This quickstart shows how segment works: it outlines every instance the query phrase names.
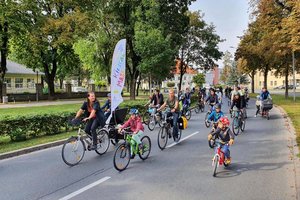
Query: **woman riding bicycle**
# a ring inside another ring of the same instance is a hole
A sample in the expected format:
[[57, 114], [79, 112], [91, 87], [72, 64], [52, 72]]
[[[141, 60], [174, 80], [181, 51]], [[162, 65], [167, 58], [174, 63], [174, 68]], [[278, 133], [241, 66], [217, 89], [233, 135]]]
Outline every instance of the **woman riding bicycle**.
[[226, 117], [221, 117], [218, 124], [218, 128], [212, 133], [208, 135], [208, 139], [209, 141], [214, 137], [212, 136], [217, 136], [214, 138], [218, 138], [221, 140], [222, 146], [221, 144], [221, 149], [225, 156], [225, 164], [230, 164], [231, 162], [231, 160], [229, 148], [234, 142], [234, 135], [232, 131], [231, 131], [229, 127], [230, 123], [229, 119]]
[[[131, 115], [127, 122], [120, 127], [119, 129], [119, 133], [122, 131], [120, 130], [130, 127], [130, 129], [133, 134], [132, 139], [139, 145], [139, 149], [142, 149], [142, 144], [141, 139], [144, 132], [144, 128], [140, 117], [139, 114], [138, 110], [133, 108], [132, 110], [131, 108], [129, 114]], [[133, 152], [133, 147], [131, 144], [131, 152]]]
[[235, 106], [239, 111], [243, 112], [242, 111], [243, 107], [243, 103], [240, 97], [240, 94], [237, 92], [236, 91], [233, 95], [233, 100], [231, 105], [230, 112], [230, 114]]
[[85, 117], [82, 121], [87, 122], [85, 129], [85, 132], [90, 135], [92, 135], [93, 145], [89, 148], [94, 151], [97, 147], [97, 137], [96, 130], [99, 126], [103, 127], [105, 124], [105, 119], [103, 111], [101, 109], [100, 104], [96, 98], [94, 92], [89, 92], [87, 96], [87, 101], [83, 103], [83, 104], [80, 109], [77, 113], [75, 119], [81, 118], [80, 117], [83, 113]]
[[180, 113], [179, 106], [179, 102], [175, 94], [173, 89], [170, 89], [169, 94], [169, 96], [167, 100], [158, 110], [158, 112], [162, 110], [167, 106], [171, 109], [171, 112], [166, 115], [173, 115], [173, 137], [178, 138], [178, 125], [179, 111]]
[[212, 108], [214, 106], [219, 103], [218, 98], [218, 96], [216, 94], [214, 89], [211, 89], [210, 92], [210, 94], [207, 98], [205, 102], [209, 104], [211, 107]]

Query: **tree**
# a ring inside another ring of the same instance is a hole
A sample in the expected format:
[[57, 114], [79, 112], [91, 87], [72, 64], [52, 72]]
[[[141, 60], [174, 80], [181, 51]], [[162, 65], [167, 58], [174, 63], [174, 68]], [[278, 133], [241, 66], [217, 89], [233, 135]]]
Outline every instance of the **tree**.
[[188, 29], [185, 34], [183, 39], [183, 43], [180, 48], [178, 58], [181, 62], [179, 67], [180, 73], [180, 77], [179, 90], [181, 90], [181, 85], [183, 76], [186, 72], [187, 68], [190, 64], [194, 64], [205, 70], [213, 68], [215, 65], [215, 60], [221, 59], [222, 53], [218, 49], [218, 44], [222, 41], [219, 36], [215, 32], [215, 27], [212, 25], [207, 25], [201, 16], [199, 11], [195, 12], [188, 12], [187, 15], [190, 19]]
[[54, 86], [54, 81], [56, 77], [58, 69], [71, 64], [72, 63], [66, 63], [67, 59], [65, 49], [71, 49], [76, 40], [81, 36], [84, 36], [88, 29], [92, 24], [87, 12], [88, 8], [89, 10], [93, 3], [87, 0], [82, 1], [76, 0], [77, 1], [67, 0], [48, 0], [44, 1], [40, 1], [36, 2], [32, 1], [25, 1], [23, 2], [24, 11], [31, 20], [26, 25], [26, 33], [21, 37], [14, 37], [14, 43], [16, 52], [13, 52], [18, 56], [16, 56], [21, 62], [34, 69], [39, 67], [45, 74], [45, 80], [48, 84], [50, 97], [53, 97], [55, 93]]
[[220, 77], [220, 80], [224, 82], [225, 83], [227, 83], [228, 78], [230, 74], [231, 69], [233, 60], [232, 58], [233, 58], [232, 54], [228, 51], [227, 50], [224, 54], [222, 60], [223, 58], [223, 70]]
[[205, 82], [205, 75], [202, 73], [197, 74], [196, 76], [194, 76], [192, 81], [197, 85], [195, 86], [202, 87]]

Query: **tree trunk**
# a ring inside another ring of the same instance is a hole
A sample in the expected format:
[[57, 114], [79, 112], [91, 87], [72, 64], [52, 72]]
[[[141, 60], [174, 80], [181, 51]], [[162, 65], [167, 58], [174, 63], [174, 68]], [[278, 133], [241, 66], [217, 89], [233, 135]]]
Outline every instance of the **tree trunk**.
[[255, 71], [254, 69], [251, 73], [251, 77], [252, 75], [251, 80], [251, 93], [255, 93], [255, 87], [254, 89], [255, 85], [255, 79], [254, 81], [255, 77]]
[[0, 52], [1, 50], [1, 58], [0, 75], [0, 102], [2, 103], [3, 98], [3, 94], [2, 87], [3, 89], [4, 78], [7, 68], [7, 63], [6, 58], [7, 60], [8, 46], [8, 23], [4, 21], [3, 28], [1, 24], [0, 27], [0, 31], [2, 36], [0, 41], [2, 41], [1, 47]]
[[151, 81], [151, 74], [149, 74], [149, 83], [148, 81], [149, 87], [149, 94], [151, 95], [152, 94], [151, 87], [152, 84], [151, 83], [152, 79]]
[[141, 82], [141, 72], [138, 79], [138, 80], [136, 94], [136, 96], [139, 96], [139, 90]]
[[135, 100], [136, 85], [136, 79], [133, 77], [135, 76], [131, 77], [130, 90], [130, 98], [131, 100]]
[[268, 71], [267, 69], [264, 73], [264, 87], [267, 88], [267, 81]]
[[59, 81], [60, 85], [60, 89], [63, 89], [63, 83], [64, 79], [62, 78], [60, 78]]
[[288, 84], [289, 86], [288, 81], [289, 72], [289, 68], [287, 65], [285, 72], [285, 99], [289, 98], [288, 97]]
[[78, 86], [82, 86], [82, 83], [80, 75], [79, 75], [77, 80], [78, 82]]

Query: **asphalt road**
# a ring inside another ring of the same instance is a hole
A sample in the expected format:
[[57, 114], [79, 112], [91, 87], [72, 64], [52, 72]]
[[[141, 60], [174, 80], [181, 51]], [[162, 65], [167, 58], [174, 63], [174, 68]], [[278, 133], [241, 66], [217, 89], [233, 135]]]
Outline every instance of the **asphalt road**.
[[184, 141], [176, 145], [172, 145], [172, 141], [169, 141], [169, 147], [162, 152], [157, 145], [157, 138], [158, 128], [152, 132], [146, 131], [152, 141], [152, 150], [149, 158], [145, 161], [135, 158], [126, 170], [120, 173], [113, 168], [113, 146], [106, 155], [100, 156], [93, 152], [87, 152], [81, 163], [74, 167], [69, 167], [62, 162], [61, 155], [61, 146], [5, 160], [0, 161], [0, 199], [6, 200], [65, 199], [104, 199], [121, 200], [126, 199], [130, 200], [137, 199], [150, 200], [213, 199], [228, 199], [283, 200], [296, 199], [295, 178], [293, 163], [290, 158], [290, 151], [288, 147], [288, 133], [279, 111], [275, 107], [271, 112], [271, 117], [269, 121], [260, 117], [254, 118], [254, 101], [248, 111], [249, 117], [247, 121], [245, 133], [237, 137], [235, 145], [231, 147], [232, 163], [230, 167], [226, 168], [220, 167], [216, 178], [212, 176], [211, 160], [213, 155], [213, 150], [208, 147], [207, 136], [209, 130], [204, 125], [204, 113], [196, 114], [194, 112], [187, 129], [183, 132]]

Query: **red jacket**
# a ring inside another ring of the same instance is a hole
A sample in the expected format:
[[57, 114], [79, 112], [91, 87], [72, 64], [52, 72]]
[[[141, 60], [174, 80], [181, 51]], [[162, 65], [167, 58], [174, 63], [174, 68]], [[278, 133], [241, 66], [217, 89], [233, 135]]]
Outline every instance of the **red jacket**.
[[140, 117], [135, 118], [134, 120], [130, 117], [128, 121], [121, 127], [124, 128], [130, 127], [131, 131], [133, 132], [144, 131], [144, 128]]

